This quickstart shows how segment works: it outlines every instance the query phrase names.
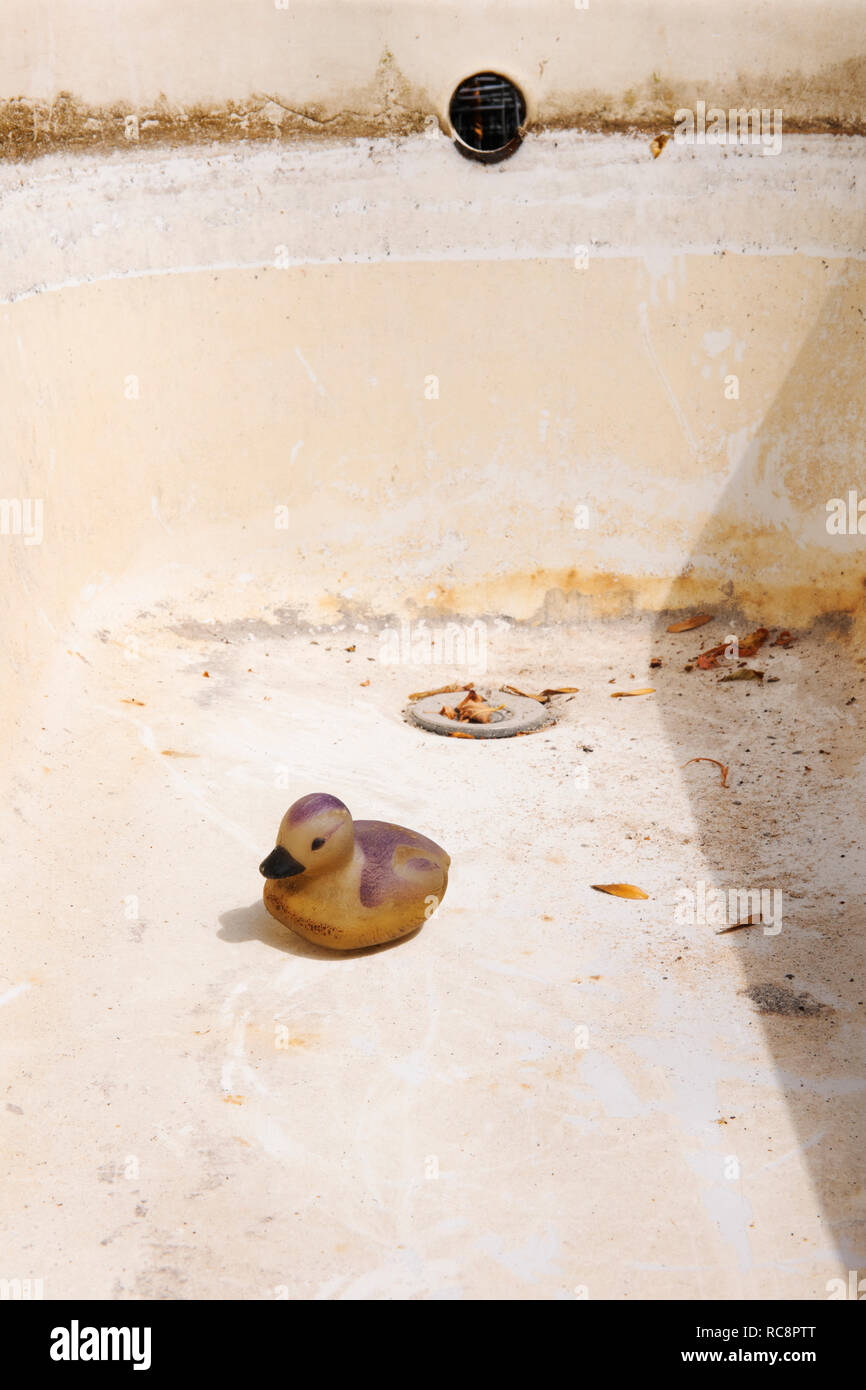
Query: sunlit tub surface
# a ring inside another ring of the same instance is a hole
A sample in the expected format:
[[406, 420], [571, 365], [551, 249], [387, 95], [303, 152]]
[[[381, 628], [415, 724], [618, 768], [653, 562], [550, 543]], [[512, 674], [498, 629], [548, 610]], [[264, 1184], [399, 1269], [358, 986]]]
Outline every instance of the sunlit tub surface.
[[[553, 1298], [824, 1297], [827, 1281], [863, 1265], [863, 773], [856, 712], [863, 698], [861, 535], [827, 531], [827, 501], [855, 489], [862, 431], [863, 241], [850, 180], [859, 141], [807, 135], [778, 155], [669, 147], [653, 162], [643, 140], [561, 133], [537, 137], [495, 170], [460, 161], [447, 141], [417, 137], [258, 149], [54, 156], [1, 173], [0, 381], [5, 447], [3, 583], [6, 917], [0, 1020], [6, 1046], [4, 1256], [11, 1274], [42, 1279], [49, 1297]], [[447, 900], [422, 932], [389, 950], [336, 957], [283, 933], [262, 909], [257, 869], [288, 803], [310, 789], [336, 792], [356, 815], [409, 823], [445, 845], [454, 860]], [[548, 731], [484, 746], [422, 734], [403, 718], [409, 694], [470, 676], [489, 686], [577, 686]], [[731, 932], [676, 916], [683, 890], [702, 884], [783, 890], [784, 929]], [[719, 684], [717, 673], [685, 669], [704, 648], [760, 626], [794, 630], [796, 644], [762, 649], [763, 682]], [[474, 668], [431, 662], [427, 636], [452, 623], [484, 635]], [[646, 902], [602, 897], [591, 885], [623, 880], [644, 888]], [[668, 623], [703, 609], [714, 624], [677, 637]], [[653, 695], [612, 701], [611, 692], [650, 685]]]

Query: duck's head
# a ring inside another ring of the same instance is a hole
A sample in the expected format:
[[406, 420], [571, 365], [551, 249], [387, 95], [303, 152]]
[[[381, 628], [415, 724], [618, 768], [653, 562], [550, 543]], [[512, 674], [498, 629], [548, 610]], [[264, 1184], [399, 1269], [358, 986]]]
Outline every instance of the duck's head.
[[354, 847], [354, 835], [351, 816], [345, 805], [336, 797], [323, 793], [313, 793], [299, 799], [287, 811], [280, 824], [275, 847], [259, 866], [260, 873], [267, 879], [281, 879], [301, 874], [314, 875], [332, 870], [350, 858]]

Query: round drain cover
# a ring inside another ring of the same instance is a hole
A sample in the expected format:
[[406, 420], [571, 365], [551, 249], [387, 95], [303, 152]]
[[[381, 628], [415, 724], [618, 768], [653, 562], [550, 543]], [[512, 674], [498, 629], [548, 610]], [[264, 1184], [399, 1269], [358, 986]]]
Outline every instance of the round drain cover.
[[505, 708], [494, 710], [487, 724], [453, 720], [439, 713], [445, 704], [454, 708], [461, 702], [465, 692], [458, 692], [428, 696], [409, 706], [409, 714], [416, 723], [426, 730], [445, 736], [458, 732], [477, 739], [508, 737], [537, 730], [555, 722], [547, 708], [536, 700], [499, 690], [486, 691], [478, 690], [490, 706], [501, 705]]
[[485, 71], [464, 79], [454, 91], [449, 107], [449, 118], [456, 147], [464, 157], [487, 163], [499, 162], [514, 153], [521, 143], [527, 113], [526, 102], [522, 93], [510, 80], [497, 73]]

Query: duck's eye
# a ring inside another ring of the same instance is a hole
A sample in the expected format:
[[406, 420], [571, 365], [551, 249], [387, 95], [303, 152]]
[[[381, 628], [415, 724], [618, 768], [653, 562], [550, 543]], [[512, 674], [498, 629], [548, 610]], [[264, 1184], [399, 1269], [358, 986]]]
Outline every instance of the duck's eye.
[[316, 850], [322, 847], [325, 842], [324, 838], [320, 837], [316, 837], [313, 841], [311, 845], [311, 850]]

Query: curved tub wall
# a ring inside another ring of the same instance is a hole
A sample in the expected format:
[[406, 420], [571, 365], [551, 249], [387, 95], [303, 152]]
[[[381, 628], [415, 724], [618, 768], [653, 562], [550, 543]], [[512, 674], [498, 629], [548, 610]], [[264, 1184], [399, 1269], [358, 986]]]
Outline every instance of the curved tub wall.
[[[863, 423], [861, 219], [849, 175], [859, 142], [800, 136], [775, 158], [669, 146], [657, 162], [633, 139], [552, 135], [535, 140], [504, 166], [481, 171], [456, 158], [449, 142], [424, 139], [230, 154], [119, 156], [95, 164], [60, 156], [3, 171], [0, 222], [4, 245], [0, 391], [6, 428], [6, 497], [43, 500], [43, 544], [7, 537], [9, 654], [21, 671], [33, 665], [74, 611], [136, 568], [203, 564], [242, 609], [251, 598], [235, 576], [253, 576], [259, 609], [278, 607], [308, 621], [328, 621], [345, 608], [371, 615], [499, 612], [520, 620], [621, 614], [736, 595], [747, 616], [781, 611], [789, 624], [856, 608], [862, 591], [857, 536], [828, 536], [826, 502], [855, 484]], [[820, 431], [828, 391], [838, 420], [830, 445]], [[41, 626], [18, 622], [23, 601], [41, 614]]]
[[[860, 534], [830, 535], [825, 504], [861, 484], [864, 264], [857, 8], [604, 5], [497, 9], [497, 51], [486, 11], [442, 6], [240, 6], [198, 6], [51, 4], [53, 47], [44, 43], [43, 7], [15, 3], [0, 68], [10, 163], [0, 167], [0, 405], [4, 422], [3, 732], [7, 737], [9, 863], [29, 869], [7, 900], [17, 921], [0, 996], [17, 1043], [15, 1170], [31, 1211], [8, 1225], [15, 1259], [46, 1252], [51, 1295], [305, 1297], [571, 1296], [579, 1280], [597, 1296], [824, 1297], [828, 1275], [862, 1267], [860, 944], [862, 763], [856, 719], [863, 578]], [[445, 919], [406, 949], [336, 965], [268, 934], [255, 874], [291, 784], [310, 791], [326, 777], [363, 814], [399, 817], [457, 848]], [[512, 619], [494, 656], [508, 671], [577, 669], [583, 690], [550, 733], [490, 750], [415, 736], [399, 715], [417, 673], [374, 666], [378, 636], [394, 616]], [[810, 626], [831, 640], [793, 650], [787, 686], [678, 689], [671, 658], [653, 701], [610, 701], [609, 675], [639, 670], [676, 609], [699, 602], [733, 625]], [[495, 64], [522, 80], [534, 129], [511, 161], [488, 169], [464, 162], [430, 123], [466, 70]], [[780, 153], [669, 144], [653, 160], [648, 135], [708, 86], [722, 106], [756, 92], [792, 117]], [[784, 882], [792, 929], [784, 935], [683, 933], [666, 906], [690, 872], [740, 884]], [[755, 1015], [737, 993], [779, 978], [821, 997], [808, 1019]], [[626, 866], [652, 894], [643, 920], [587, 887]], [[689, 754], [725, 756], [738, 779], [724, 803], [714, 782], [687, 783], [678, 766]], [[801, 743], [752, 770], [779, 706], [790, 738], [827, 742], [804, 777]], [[14, 503], [43, 503], [38, 545], [16, 532]], [[582, 1019], [602, 1041], [575, 1064], [573, 1031]], [[600, 765], [583, 792], [561, 771], [587, 761]], [[211, 144], [168, 149], [186, 121]], [[484, 808], [456, 835], [454, 805]], [[443, 1183], [426, 1183], [425, 1163], [440, 1150]], [[746, 1177], [733, 1185], [722, 1165], [733, 1152]], [[561, 130], [581, 114], [605, 133]], [[743, 694], [727, 728], [723, 699]]]
[[[118, 105], [123, 139], [123, 112], [139, 112], [149, 123], [138, 138], [158, 141], [170, 126], [176, 139], [206, 113], [212, 134], [227, 139], [259, 133], [259, 113], [271, 133], [337, 134], [406, 133], [435, 113], [444, 122], [451, 93], [460, 78], [492, 67], [519, 82], [527, 95], [529, 120], [564, 126], [632, 127], [658, 121], [703, 97], [722, 106], [783, 106], [788, 129], [863, 130], [862, 16], [857, 0], [836, 0], [819, 6], [782, 0], [743, 0], [731, 7], [710, 0], [579, 0], [522, 0], [518, 3], [456, 5], [430, 0], [388, 4], [349, 0], [189, 0], [180, 8], [159, 0], [127, 0], [121, 16], [110, 0], [9, 0], [0, 70], [0, 94], [34, 103], [26, 135], [32, 143], [113, 141], [112, 106]], [[102, 130], [85, 125], [95, 119], [105, 122]]]

